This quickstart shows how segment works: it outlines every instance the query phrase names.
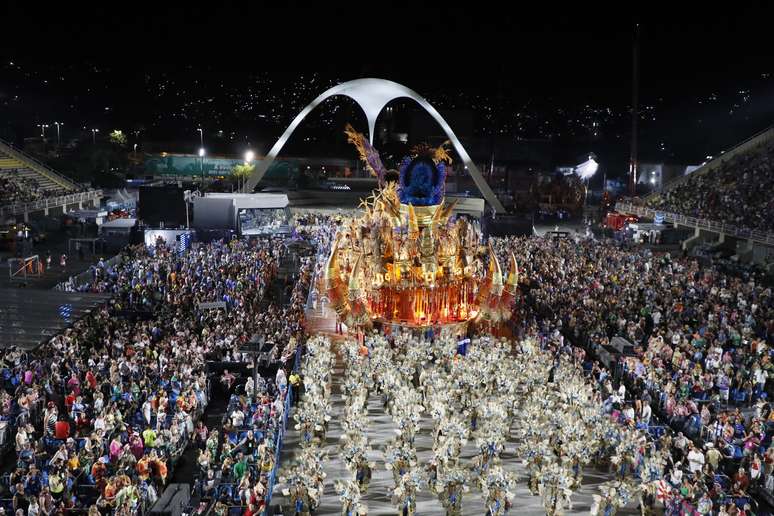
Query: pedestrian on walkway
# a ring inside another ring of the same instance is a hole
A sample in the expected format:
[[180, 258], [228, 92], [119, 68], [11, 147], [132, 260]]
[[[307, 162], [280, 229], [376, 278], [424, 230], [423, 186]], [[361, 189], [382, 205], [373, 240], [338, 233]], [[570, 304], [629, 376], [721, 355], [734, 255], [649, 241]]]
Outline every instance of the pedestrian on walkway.
[[63, 270], [66, 268], [67, 261], [67, 257], [66, 254], [63, 253], [60, 258], [60, 265]]

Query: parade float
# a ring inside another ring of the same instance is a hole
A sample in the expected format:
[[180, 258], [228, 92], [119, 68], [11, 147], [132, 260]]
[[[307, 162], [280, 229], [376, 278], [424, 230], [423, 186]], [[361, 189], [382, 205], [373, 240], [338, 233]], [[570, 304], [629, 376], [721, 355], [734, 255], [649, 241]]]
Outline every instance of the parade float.
[[416, 146], [401, 162], [398, 171], [387, 171], [377, 152], [363, 135], [347, 126], [346, 134], [357, 149], [368, 170], [378, 178], [379, 189], [361, 203], [363, 216], [344, 221], [337, 235], [326, 265], [324, 283], [332, 308], [348, 327], [365, 328], [377, 323], [416, 327], [440, 326], [478, 321], [494, 325], [509, 319], [516, 294], [519, 275], [515, 257], [511, 255], [506, 275], [491, 246], [485, 246], [477, 223], [453, 216], [454, 203], [445, 201], [445, 184], [446, 172], [452, 161], [444, 145], [434, 148], [427, 145]]

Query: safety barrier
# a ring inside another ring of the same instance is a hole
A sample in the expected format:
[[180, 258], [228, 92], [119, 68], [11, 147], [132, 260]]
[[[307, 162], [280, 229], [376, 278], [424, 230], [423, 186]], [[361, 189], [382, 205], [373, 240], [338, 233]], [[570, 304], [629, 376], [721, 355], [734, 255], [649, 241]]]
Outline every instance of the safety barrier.
[[91, 201], [98, 201], [102, 199], [103, 195], [102, 190], [88, 190], [90, 191], [80, 192], [53, 197], [46, 198], [24, 203], [16, 203], [4, 206], [0, 206], [0, 217], [9, 217], [34, 212], [42, 211], [68, 205]]
[[[73, 289], [77, 292], [79, 287], [89, 284], [93, 279], [93, 272], [89, 269], [70, 278], [66, 281], [60, 283], [55, 286], [53, 290], [64, 291], [73, 291], [68, 289]], [[105, 261], [105, 267], [112, 267], [118, 264], [122, 260], [122, 255], [118, 254]]]
[[[270, 516], [270, 505], [273, 491], [276, 483], [279, 470], [281, 450], [287, 426], [287, 423], [293, 400], [293, 394], [292, 385], [287, 385], [286, 392], [282, 423], [279, 425], [275, 434], [275, 458], [273, 467], [269, 477], [267, 492], [265, 500], [265, 507], [262, 516]], [[294, 373], [299, 370], [303, 346], [299, 344], [296, 350], [293, 369]]]
[[662, 217], [664, 221], [700, 229], [726, 234], [733, 237], [750, 240], [767, 245], [774, 245], [774, 233], [747, 229], [738, 227], [734, 225], [707, 219], [703, 219], [634, 205], [630, 203], [623, 202], [619, 202], [615, 204], [617, 211], [653, 219], [655, 220], [657, 216]]

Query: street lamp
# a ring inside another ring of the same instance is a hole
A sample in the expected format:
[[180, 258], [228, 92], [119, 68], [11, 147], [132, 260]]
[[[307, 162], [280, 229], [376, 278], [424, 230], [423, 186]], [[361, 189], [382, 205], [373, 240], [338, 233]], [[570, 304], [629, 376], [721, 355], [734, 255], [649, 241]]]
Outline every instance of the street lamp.
[[[246, 166], [247, 165], [251, 163], [254, 159], [255, 155], [253, 151], [249, 149], [245, 152], [244, 161]], [[241, 177], [238, 177], [238, 181], [243, 187], [244, 185], [245, 178]]]
[[96, 133], [100, 132], [99, 131], [99, 129], [91, 129], [91, 130], [93, 137], [93, 144], [96, 144]]
[[200, 167], [202, 178], [202, 188], [204, 184], [204, 179], [203, 162], [205, 154], [205, 150], [202, 146], [199, 150], [199, 157], [201, 158]]
[[57, 128], [57, 146], [61, 145], [60, 144], [60, 126], [64, 125], [62, 124], [64, 123], [57, 122], [53, 122], [54, 126], [55, 124]]
[[203, 149], [203, 130], [200, 128], [197, 129], [197, 130], [200, 134], [200, 145]]
[[192, 200], [192, 193], [189, 189], [184, 191], [184, 196], [186, 211], [186, 229], [190, 229], [189, 220], [189, 204]]
[[38, 124], [38, 125], [41, 129], [41, 137], [44, 138], [45, 138], [45, 129], [49, 127], [49, 125], [45, 124]]

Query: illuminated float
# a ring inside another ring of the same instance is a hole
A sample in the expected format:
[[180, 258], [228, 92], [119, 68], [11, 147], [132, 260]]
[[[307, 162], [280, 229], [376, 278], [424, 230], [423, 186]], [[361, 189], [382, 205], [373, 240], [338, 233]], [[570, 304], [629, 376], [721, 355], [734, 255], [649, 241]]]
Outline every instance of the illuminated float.
[[444, 146], [433, 148], [426, 145], [417, 146], [401, 163], [398, 174], [386, 171], [377, 152], [362, 135], [347, 126], [346, 135], [358, 150], [369, 171], [378, 178], [380, 189], [361, 203], [364, 213], [361, 217], [344, 221], [336, 237], [325, 270], [325, 285], [331, 305], [341, 320], [350, 327], [369, 327], [374, 322], [420, 327], [466, 323], [473, 320], [496, 324], [509, 319], [516, 294], [519, 275], [515, 257], [511, 254], [508, 274], [504, 277], [500, 264], [491, 246], [485, 246], [476, 223], [451, 216], [455, 204], [444, 201], [446, 169], [452, 160]]

